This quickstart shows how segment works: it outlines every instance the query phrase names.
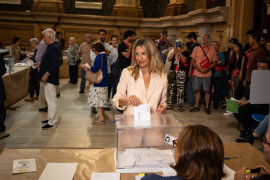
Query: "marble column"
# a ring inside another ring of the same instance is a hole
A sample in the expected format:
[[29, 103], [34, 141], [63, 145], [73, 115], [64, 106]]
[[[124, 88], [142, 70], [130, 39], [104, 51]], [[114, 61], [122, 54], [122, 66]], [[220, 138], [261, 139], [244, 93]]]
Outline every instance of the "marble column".
[[113, 16], [131, 17], [143, 17], [143, 10], [141, 6], [140, 5], [140, 0], [116, 0], [116, 2], [113, 8], [112, 15]]
[[64, 11], [63, 0], [33, 0], [32, 11], [33, 12], [43, 12], [60, 13], [64, 13]]
[[186, 3], [185, 5], [184, 0], [170, 0], [170, 2], [167, 6], [164, 13], [164, 16], [175, 16], [184, 14], [188, 13], [186, 11]]
[[228, 27], [227, 32], [227, 34], [228, 40], [233, 37], [237, 38], [243, 45], [248, 42], [247, 41], [246, 32], [251, 29], [253, 28], [254, 7], [254, 0], [237, 0], [239, 1], [231, 0], [227, 0], [225, 5], [229, 7]]

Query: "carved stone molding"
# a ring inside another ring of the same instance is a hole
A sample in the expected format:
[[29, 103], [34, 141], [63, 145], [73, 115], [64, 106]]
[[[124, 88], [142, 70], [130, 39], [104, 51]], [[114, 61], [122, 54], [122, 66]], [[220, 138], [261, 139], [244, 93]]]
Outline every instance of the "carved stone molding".
[[32, 9], [31, 7], [32, 12], [45, 12], [60, 13], [64, 13], [64, 9], [63, 2], [62, 0], [35, 0], [32, 5]]
[[176, 16], [184, 14], [186, 14], [186, 4], [180, 3], [182, 4], [168, 4], [164, 13], [164, 16]]

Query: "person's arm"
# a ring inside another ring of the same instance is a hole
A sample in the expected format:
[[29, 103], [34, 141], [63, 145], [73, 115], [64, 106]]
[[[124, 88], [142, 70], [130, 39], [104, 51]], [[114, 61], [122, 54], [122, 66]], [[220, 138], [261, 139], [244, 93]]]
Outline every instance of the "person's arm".
[[239, 79], [240, 81], [243, 80], [243, 72], [245, 60], [245, 56], [243, 56], [241, 63], [241, 67], [239, 75]]
[[78, 54], [81, 58], [82, 52], [82, 46], [81, 44], [78, 50]]
[[252, 176], [250, 173], [246, 176], [246, 171], [248, 168], [244, 166], [245, 167], [243, 167], [238, 171], [234, 174], [234, 180], [251, 180]]
[[132, 50], [132, 45], [130, 42], [129, 47], [127, 52], [123, 51], [121, 52], [123, 56], [127, 59], [130, 57]]
[[180, 53], [179, 53], [181, 58], [184, 64], [185, 63], [187, 62], [187, 57], [185, 57], [182, 53], [181, 51]]
[[101, 64], [101, 56], [103, 55], [99, 54], [98, 54], [95, 59], [93, 66], [90, 68], [92, 72], [96, 73], [97, 71], [98, 73], [99, 68], [100, 70]]
[[168, 81], [167, 76], [164, 83], [164, 84], [162, 93], [160, 103], [157, 108], [156, 111], [157, 114], [165, 114], [167, 110], [167, 102], [166, 104], [167, 100], [167, 93], [168, 85]]
[[168, 61], [171, 61], [174, 55], [175, 55], [174, 52], [176, 50], [172, 49], [168, 54]]

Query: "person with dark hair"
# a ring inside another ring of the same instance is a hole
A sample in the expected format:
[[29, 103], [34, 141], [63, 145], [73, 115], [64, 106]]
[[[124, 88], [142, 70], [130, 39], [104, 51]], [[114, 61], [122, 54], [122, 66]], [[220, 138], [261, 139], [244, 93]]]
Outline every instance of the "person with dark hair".
[[[78, 53], [81, 58], [81, 64], [85, 64], [88, 63], [91, 67], [92, 63], [90, 57], [91, 46], [93, 39], [91, 34], [86, 34], [85, 37], [85, 42], [82, 43], [79, 48]], [[80, 89], [79, 94], [83, 94], [84, 92], [86, 80], [85, 77], [85, 70], [81, 69], [81, 78]]]
[[266, 44], [266, 54], [267, 52], [266, 56], [266, 60], [270, 61], [270, 42], [269, 40]]
[[221, 95], [223, 86], [222, 81], [223, 74], [222, 74], [224, 70], [225, 56], [223, 53], [219, 52], [220, 45], [218, 41], [214, 41], [212, 44], [212, 46], [215, 50], [217, 54], [217, 63], [213, 70], [213, 80], [214, 90], [213, 107], [214, 109], [218, 109], [218, 104], [222, 97]]
[[165, 31], [162, 31], [160, 35], [160, 39], [156, 40], [155, 42], [158, 49], [160, 53], [163, 63], [165, 64], [168, 52], [166, 50], [170, 48], [171, 46], [172, 48], [172, 45], [167, 38], [168, 34], [167, 31], [163, 30]]
[[222, 141], [218, 135], [214, 131], [207, 127], [202, 125], [189, 125], [183, 129], [180, 133], [178, 138], [175, 142], [176, 147], [175, 152], [175, 158], [176, 164], [170, 166], [175, 170], [177, 174], [176, 176], [164, 177], [154, 174], [147, 175], [142, 178], [142, 180], [221, 180], [225, 175], [223, 170], [224, 162], [224, 147]]
[[61, 32], [56, 32], [56, 37], [60, 43], [61, 47], [61, 50], [64, 50], [65, 48], [65, 41]]
[[236, 43], [233, 48], [233, 54], [231, 60], [229, 64], [229, 83], [232, 84], [232, 89], [233, 97], [239, 100], [240, 99], [243, 97], [243, 93], [244, 93], [242, 84], [245, 77], [245, 70], [244, 66], [246, 63], [246, 57], [244, 53], [243, 47], [241, 43]]
[[4, 59], [4, 55], [8, 54], [8, 51], [4, 52], [2, 50], [2, 53], [0, 48], [0, 95], [1, 93], [0, 98], [0, 139], [1, 139], [5, 138], [9, 136], [9, 135], [10, 134], [5, 132], [6, 128], [5, 124], [4, 124], [6, 116], [6, 111], [4, 101], [5, 103], [6, 97], [5, 88], [4, 83], [2, 79], [2, 77], [6, 72], [5, 62]]
[[124, 34], [124, 39], [118, 46], [118, 51], [119, 61], [120, 69], [122, 70], [127, 67], [131, 65], [132, 55], [131, 56], [132, 52], [133, 42], [134, 42], [136, 33], [135, 32], [131, 30], [126, 30]]
[[267, 35], [265, 34], [264, 34], [260, 36], [260, 40], [259, 43], [262, 48], [266, 51], [266, 44], [268, 41]]
[[172, 54], [168, 57], [168, 61], [172, 61], [171, 70], [175, 71], [176, 77], [173, 81], [169, 83], [168, 92], [169, 90], [168, 95], [167, 108], [169, 109], [173, 109], [173, 106], [174, 102], [177, 102], [177, 107], [180, 112], [182, 112], [185, 110], [184, 103], [184, 98], [186, 74], [187, 69], [188, 65], [187, 62], [187, 58], [183, 53], [183, 43], [181, 40], [177, 40], [176, 43], [176, 47], [173, 54]]
[[15, 63], [20, 62], [18, 61], [22, 60], [21, 57], [21, 55], [25, 55], [25, 52], [24, 51], [20, 49], [19, 45], [20, 39], [19, 37], [14, 37], [12, 40], [11, 48], [11, 52], [15, 59]]
[[[99, 37], [98, 41], [102, 43], [105, 49], [105, 54], [107, 55], [107, 59], [110, 53], [109, 48], [110, 45], [104, 41], [106, 41], [106, 36], [107, 34], [105, 29], [99, 29], [98, 31]], [[92, 63], [93, 65], [96, 58], [97, 54], [95, 53], [91, 50], [90, 54]], [[107, 61], [107, 69], [108, 77], [110, 76], [111, 72], [109, 61]], [[97, 112], [94, 106], [93, 108], [92, 106], [91, 111], [93, 114], [97, 114]], [[110, 109], [110, 107], [105, 107], [104, 109], [105, 111], [109, 111]], [[93, 84], [90, 84], [90, 89], [93, 88]]]
[[200, 46], [200, 45], [197, 40], [197, 36], [195, 32], [190, 32], [187, 36], [187, 38], [192, 44], [189, 49], [188, 65], [188, 69], [187, 90], [188, 102], [190, 109], [189, 111], [192, 112], [196, 111], [195, 110], [195, 102], [196, 104], [195, 97], [195, 93], [194, 76], [193, 78], [194, 72], [194, 68], [192, 64], [193, 64], [192, 60], [191, 55], [195, 47]]
[[[110, 100], [110, 97], [113, 97], [116, 93], [117, 86], [118, 80], [117, 81], [118, 73], [116, 77], [114, 71], [114, 70], [118, 68], [114, 66], [117, 66], [118, 52], [118, 36], [116, 35], [112, 35], [111, 37], [111, 41], [112, 45], [110, 45], [109, 49], [110, 53], [108, 57], [109, 63], [111, 67], [111, 76], [109, 77], [108, 94], [108, 100]], [[109, 95], [111, 95], [112, 92], [112, 96]]]
[[88, 99], [88, 104], [90, 107], [94, 107], [98, 109], [97, 110], [99, 116], [97, 120], [92, 123], [95, 125], [104, 125], [105, 123], [105, 118], [103, 108], [109, 106], [108, 101], [108, 83], [107, 62], [107, 57], [105, 53], [105, 48], [104, 46], [101, 42], [97, 41], [92, 44], [92, 51], [96, 54], [96, 58], [94, 62], [93, 66], [90, 67], [88, 64], [81, 65], [82, 70], [83, 69], [90, 70], [94, 73], [96, 73], [101, 69], [103, 74], [103, 78], [101, 82], [93, 85], [95, 86], [91, 88], [90, 87]]
[[251, 49], [245, 52], [246, 57], [247, 55], [248, 61], [246, 73], [246, 77], [243, 82], [243, 86], [245, 87], [245, 98], [248, 99], [249, 99], [250, 90], [250, 86], [251, 78], [252, 71], [258, 69], [260, 61], [265, 59], [266, 55], [265, 51], [264, 50], [259, 44], [260, 37], [259, 36], [254, 30], [250, 30], [247, 32], [247, 36], [249, 44], [251, 48]]

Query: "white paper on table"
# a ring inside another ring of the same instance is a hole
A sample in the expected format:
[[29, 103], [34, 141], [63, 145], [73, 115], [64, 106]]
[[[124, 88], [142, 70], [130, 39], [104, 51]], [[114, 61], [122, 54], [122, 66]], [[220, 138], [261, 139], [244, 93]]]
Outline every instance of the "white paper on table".
[[31, 159], [25, 159], [13, 160], [13, 174], [19, 173], [23, 173], [37, 171], [36, 166], [35, 158]]
[[150, 107], [150, 105], [148, 104], [141, 104], [143, 105], [135, 106], [134, 107], [134, 125], [141, 125], [150, 126], [151, 124]]
[[95, 173], [93, 172], [91, 176], [91, 180], [120, 180], [120, 173]]
[[39, 180], [72, 180], [74, 176], [78, 163], [47, 163], [47, 164], [40, 177], [39, 176]]
[[234, 180], [234, 177], [235, 171], [234, 171], [224, 164], [223, 170], [226, 175], [226, 176], [221, 179], [222, 180]]

